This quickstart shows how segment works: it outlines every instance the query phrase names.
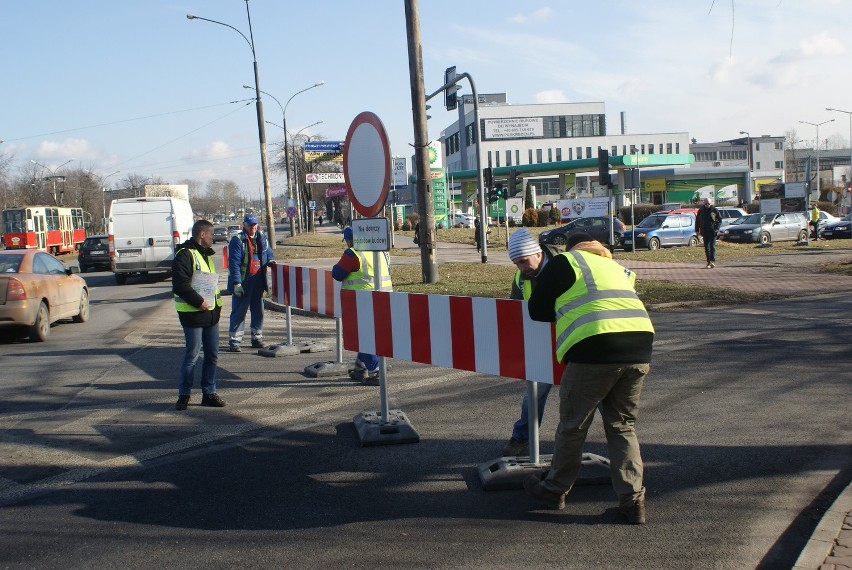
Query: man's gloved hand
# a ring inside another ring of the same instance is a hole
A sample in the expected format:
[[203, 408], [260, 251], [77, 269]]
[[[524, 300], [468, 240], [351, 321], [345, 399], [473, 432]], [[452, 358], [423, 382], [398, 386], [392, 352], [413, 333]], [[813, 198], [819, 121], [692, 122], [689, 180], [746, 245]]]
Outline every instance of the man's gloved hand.
[[243, 286], [239, 283], [233, 286], [233, 294], [238, 297], [242, 297], [244, 294], [244, 290]]
[[266, 267], [270, 267], [276, 263], [275, 260], [271, 260], [266, 263]]

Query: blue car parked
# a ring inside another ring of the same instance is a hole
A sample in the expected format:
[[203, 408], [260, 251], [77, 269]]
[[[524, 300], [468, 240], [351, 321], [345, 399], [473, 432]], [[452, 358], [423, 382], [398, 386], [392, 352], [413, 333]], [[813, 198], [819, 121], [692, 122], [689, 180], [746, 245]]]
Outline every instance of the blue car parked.
[[625, 230], [623, 244], [625, 249], [631, 249], [635, 242], [635, 248], [644, 248], [655, 250], [665, 247], [682, 245], [695, 247], [701, 242], [696, 232], [695, 217], [692, 213], [656, 213], [645, 218], [631, 230]]

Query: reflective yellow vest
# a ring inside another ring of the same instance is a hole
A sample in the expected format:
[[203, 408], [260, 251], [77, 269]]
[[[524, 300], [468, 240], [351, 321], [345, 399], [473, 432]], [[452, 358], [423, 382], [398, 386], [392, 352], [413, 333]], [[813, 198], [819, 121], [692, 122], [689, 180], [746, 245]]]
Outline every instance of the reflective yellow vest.
[[[350, 248], [354, 254], [358, 256], [360, 263], [359, 270], [350, 273], [342, 282], [342, 289], [359, 290], [370, 290], [374, 289], [374, 281], [373, 252], [361, 252], [354, 249]], [[392, 286], [391, 277], [389, 271], [389, 260], [387, 252], [379, 252], [378, 258], [379, 260], [378, 274], [380, 278], [380, 291], [392, 291]]]
[[[202, 255], [197, 250], [191, 249], [187, 249], [193, 256], [195, 263], [195, 271], [200, 271], [208, 273], [216, 273], [212, 257], [209, 257], [206, 264]], [[188, 303], [180, 296], [175, 293], [174, 298], [177, 312], [199, 312], [203, 310]], [[222, 307], [222, 300], [218, 286], [215, 290], [216, 307]], [[180, 251], [186, 248], [181, 248], [174, 253], [176, 257]]]
[[635, 277], [629, 270], [608, 259], [583, 251], [571, 251], [560, 254], [566, 256], [575, 274], [576, 280], [573, 286], [557, 298], [555, 303], [556, 325], [556, 358], [561, 362], [569, 349], [582, 340], [599, 334], [631, 332], [655, 332], [644, 306], [636, 294], [633, 284]]
[[529, 300], [532, 290], [532, 283], [530, 279], [525, 279], [521, 285], [521, 271], [517, 270], [515, 277], [515, 283], [522, 292], [523, 300]]

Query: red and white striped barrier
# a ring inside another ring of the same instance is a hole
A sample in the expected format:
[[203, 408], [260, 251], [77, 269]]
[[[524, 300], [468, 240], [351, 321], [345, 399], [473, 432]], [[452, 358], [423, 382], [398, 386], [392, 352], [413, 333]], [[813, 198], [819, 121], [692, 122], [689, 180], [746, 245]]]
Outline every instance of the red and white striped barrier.
[[333, 279], [330, 271], [296, 266], [276, 264], [272, 265], [272, 288], [270, 292], [273, 301], [279, 304], [331, 317], [341, 317], [340, 297], [341, 284]]
[[473, 297], [342, 290], [341, 297], [344, 348], [348, 350], [446, 367], [558, 385], [564, 366], [554, 360], [555, 324], [534, 321], [529, 318], [526, 301]]

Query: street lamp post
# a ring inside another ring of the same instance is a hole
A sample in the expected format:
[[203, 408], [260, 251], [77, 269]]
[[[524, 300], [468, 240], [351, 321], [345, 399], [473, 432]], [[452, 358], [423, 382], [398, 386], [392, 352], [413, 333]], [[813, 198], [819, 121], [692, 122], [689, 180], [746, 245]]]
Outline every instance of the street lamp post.
[[[302, 208], [301, 191], [299, 188], [299, 180], [297, 180], [295, 187], [296, 204], [297, 212], [297, 217], [299, 225], [300, 234], [304, 229], [302, 221]], [[294, 178], [297, 177], [297, 168], [295, 146], [297, 138], [301, 133], [309, 128], [324, 122], [320, 120], [297, 131], [293, 137], [294, 150], [293, 155], [293, 172]]]
[[102, 194], [103, 216], [103, 231], [106, 232], [107, 230], [107, 216], [105, 200], [106, 186], [106, 180], [110, 177], [116, 174], [120, 173], [120, 171], [116, 171], [102, 178]]
[[237, 32], [248, 44], [252, 52], [256, 102], [256, 109], [263, 181], [266, 206], [266, 213], [267, 233], [271, 247], [275, 248], [274, 221], [268, 167], [268, 163], [266, 145], [265, 124], [259, 85], [259, 74], [252, 30], [248, 0], [245, 0], [249, 30], [250, 40], [238, 29], [229, 24], [189, 14], [185, 17], [190, 20], [197, 19], [225, 26]]
[[[56, 184], [56, 179], [61, 178], [64, 182], [65, 176], [56, 176], [56, 172], [61, 168], [74, 161], [73, 158], [53, 169], [51, 169], [45, 165], [33, 160], [29, 161], [51, 172], [51, 176], [43, 177], [43, 180], [52, 179], [53, 185], [52, 197], [55, 205], [59, 207], [62, 203], [61, 196], [57, 199]], [[63, 190], [62, 194], [64, 194]]]
[[[847, 111], [839, 109], [833, 108], [826, 108], [827, 111], [833, 111], [837, 112], [846, 113], [849, 117], [850, 147], [850, 168], [849, 175], [847, 178], [847, 184], [852, 183], [852, 111]], [[842, 204], [842, 197], [839, 201], [839, 204]]]
[[[301, 219], [300, 195], [297, 191], [295, 200], [297, 211], [296, 221], [299, 225], [300, 234], [302, 230]], [[299, 130], [293, 138], [294, 144], [295, 146], [296, 137], [303, 131], [309, 128], [323, 123], [323, 120], [319, 120]], [[294, 150], [292, 167], [293, 165], [293, 176], [296, 177], [296, 159], [295, 148]], [[291, 238], [294, 234], [294, 221], [291, 219], [290, 225], [291, 229]], [[278, 125], [272, 122], [268, 121], [266, 122], [272, 125], [283, 129], [283, 125]], [[287, 172], [290, 172], [290, 165], [288, 160], [287, 165]], [[290, 199], [292, 199], [292, 190], [290, 190]], [[287, 155], [285, 153], [285, 161]], [[289, 181], [289, 174], [288, 176], [288, 183]], [[286, 135], [286, 129], [285, 131], [285, 137]]]
[[[820, 162], [819, 139], [819, 127], [830, 122], [834, 122], [835, 118], [818, 123], [816, 123], [805, 121], [799, 121], [799, 123], [808, 124], [816, 128], [816, 172], [817, 194], [816, 199], [818, 202], [820, 195]], [[810, 190], [810, 181], [808, 181], [808, 187]], [[806, 210], [810, 205], [811, 204], [806, 204]]]
[[748, 179], [749, 190], [748, 195], [749, 199], [753, 197], [752, 176], [753, 167], [752, 140], [749, 131], [740, 131], [739, 134], [745, 134], [747, 137], [747, 159], [749, 168]]
[[[324, 85], [324, 81], [319, 81], [313, 85], [303, 89], [293, 94], [286, 102], [283, 106], [277, 98], [265, 91], [260, 92], [269, 96], [278, 104], [282, 114], [282, 126], [284, 133], [285, 169], [287, 182], [288, 196], [289, 201], [293, 199], [293, 191], [291, 183], [291, 178], [289, 157], [288, 134], [286, 123], [286, 110], [293, 98], [298, 95], [311, 89]], [[295, 234], [295, 223], [291, 219], [290, 228], [290, 234], [292, 238]], [[299, 223], [299, 228], [301, 233], [301, 220], [300, 216], [296, 218]], [[243, 85], [244, 88], [252, 88], [249, 86]]]

